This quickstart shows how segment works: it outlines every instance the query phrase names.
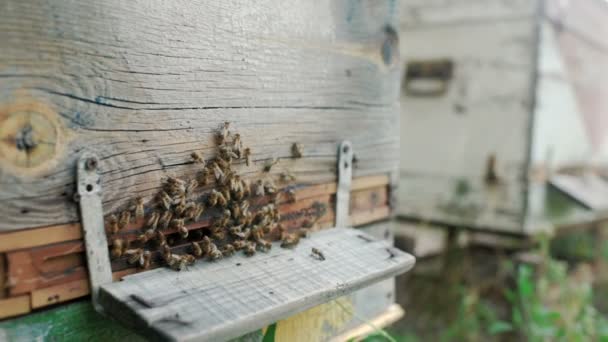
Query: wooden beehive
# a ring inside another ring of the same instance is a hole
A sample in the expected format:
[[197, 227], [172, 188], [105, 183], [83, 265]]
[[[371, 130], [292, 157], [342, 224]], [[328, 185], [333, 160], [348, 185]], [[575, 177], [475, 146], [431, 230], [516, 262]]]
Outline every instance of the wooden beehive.
[[[398, 213], [404, 219], [518, 235], [532, 235], [542, 230], [600, 219], [599, 212], [607, 207], [606, 202], [573, 201], [546, 184], [553, 183], [575, 197], [606, 197], [607, 192], [594, 185], [584, 189], [570, 181], [563, 182], [564, 174], [573, 170], [604, 168], [608, 162], [608, 122], [605, 79], [608, 72], [606, 35], [608, 31], [608, 3], [598, 0], [570, 1], [497, 1], [491, 0], [431, 1], [403, 0], [401, 12], [401, 51], [406, 67], [401, 98], [401, 176]], [[601, 187], [603, 180], [590, 176]], [[580, 196], [571, 192], [588, 192]], [[572, 185], [566, 190], [560, 185]]]
[[[89, 289], [78, 207], [75, 201], [75, 163], [85, 150], [98, 155], [104, 214], [116, 213], [140, 195], [147, 204], [158, 193], [163, 176], [193, 177], [195, 172], [189, 153], [213, 154], [216, 130], [225, 122], [230, 122], [253, 152], [252, 165], [237, 165], [239, 174], [245, 178], [274, 177], [286, 171], [294, 175], [295, 202], [280, 203], [281, 224], [296, 228], [312, 221], [318, 229], [333, 227], [335, 205], [337, 146], [342, 141], [351, 140], [355, 155], [349, 219], [353, 227], [384, 221], [391, 215], [391, 198], [397, 178], [399, 141], [398, 127], [400, 63], [397, 32], [397, 7], [391, 1], [267, 1], [252, 3], [245, 1], [169, 2], [151, 1], [55, 1], [31, 0], [0, 3], [0, 293], [0, 318], [9, 317], [88, 295]], [[393, 285], [391, 281], [369, 287], [346, 299], [353, 312], [331, 329], [333, 336], [359, 324], [360, 314], [369, 319], [391, 309]], [[139, 270], [117, 259], [111, 263], [115, 280]], [[53, 337], [54, 316], [49, 313], [45, 336], [30, 330], [32, 337]], [[0, 323], [0, 330], [10, 335], [21, 320]], [[390, 229], [385, 225], [370, 227], [383, 238], [390, 238]], [[92, 322], [75, 321], [69, 328], [83, 333]], [[192, 230], [204, 229], [210, 220], [203, 215], [202, 220], [187, 227]], [[291, 147], [294, 142], [302, 146], [302, 158], [293, 158]], [[262, 170], [266, 162], [276, 159], [280, 162], [265, 175]], [[116, 328], [109, 322], [99, 329], [113, 334]], [[368, 299], [364, 293], [384, 296], [389, 301]]]

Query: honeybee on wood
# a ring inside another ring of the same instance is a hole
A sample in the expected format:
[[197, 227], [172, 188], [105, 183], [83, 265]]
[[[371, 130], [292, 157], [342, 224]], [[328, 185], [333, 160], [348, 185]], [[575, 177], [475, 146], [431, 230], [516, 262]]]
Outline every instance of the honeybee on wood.
[[138, 263], [143, 264], [143, 257], [144, 251], [141, 247], [136, 249], [129, 249], [124, 252], [124, 254], [127, 258], [127, 262], [130, 264], [134, 264], [140, 262]]
[[192, 219], [194, 221], [198, 221], [201, 215], [203, 214], [204, 210], [204, 205], [199, 203], [194, 208], [194, 213]]
[[285, 171], [281, 173], [280, 176], [281, 181], [285, 182], [294, 181], [296, 180], [296, 178], [292, 173], [288, 171]]
[[234, 254], [235, 252], [235, 248], [234, 246], [230, 244], [226, 244], [222, 249], [221, 252], [223, 256], [230, 256]]
[[262, 252], [267, 253], [272, 247], [272, 243], [264, 239], [261, 238], [256, 240], [258, 250], [259, 250]]
[[192, 249], [193, 253], [193, 255], [197, 257], [201, 257], [203, 254], [203, 252], [200, 246], [197, 242], [191, 242]]
[[152, 255], [150, 251], [144, 251], [142, 260], [141, 267], [144, 269], [149, 269], [151, 263], [151, 259]]
[[146, 221], [146, 226], [150, 229], [151, 229], [155, 230], [157, 227], [159, 221], [160, 215], [159, 213], [155, 211], [156, 212], [152, 212], [147, 222]]
[[223, 145], [227, 140], [230, 134], [229, 132], [229, 128], [230, 122], [224, 122], [224, 123], [221, 129], [220, 133], [218, 133], [217, 138], [217, 144], [219, 145]]
[[162, 206], [165, 210], [170, 210], [173, 200], [165, 191], [162, 191], [160, 194], [159, 199]]
[[296, 194], [294, 189], [292, 188], [290, 188], [285, 191], [286, 195], [287, 193], [287, 198], [290, 204], [296, 202]]
[[214, 176], [216, 181], [219, 181], [224, 178], [224, 173], [216, 161], [214, 161], [211, 166]]
[[180, 203], [176, 207], [175, 205], [174, 211], [175, 213], [178, 217], [183, 215], [186, 209], [186, 206]]
[[198, 152], [194, 151], [190, 155], [194, 162], [194, 163], [201, 164], [202, 164], [202, 167], [205, 167], [205, 161], [201, 154]]
[[243, 147], [240, 134], [238, 133], [237, 132], [234, 136], [233, 141], [233, 150], [237, 155], [238, 158], [241, 158], [243, 154]]
[[200, 243], [200, 246], [202, 249], [203, 254], [209, 254], [211, 247], [212, 241], [206, 236], [205, 235]]
[[226, 237], [226, 233], [223, 229], [219, 228], [212, 232], [212, 237], [217, 240], [224, 240]]
[[144, 203], [143, 198], [139, 197], [138, 196], [135, 200], [134, 207], [135, 217], [136, 219], [140, 219], [144, 217]]
[[186, 192], [187, 194], [191, 194], [198, 186], [198, 181], [194, 180], [196, 179], [191, 179], [187, 184], [185, 193]]
[[256, 243], [254, 242], [249, 242], [246, 247], [245, 246], [244, 252], [246, 256], [253, 256], [256, 252]]
[[194, 256], [188, 254], [182, 255], [178, 255], [172, 254], [167, 261], [167, 264], [173, 269], [179, 271], [183, 270], [185, 267], [194, 263], [196, 259]]
[[137, 240], [143, 244], [147, 243], [150, 240], [156, 237], [156, 233], [154, 229], [149, 229], [144, 232], [144, 233], [139, 235], [137, 238]]
[[298, 143], [293, 143], [292, 146], [291, 150], [293, 158], [302, 158], [302, 145]]
[[262, 237], [262, 229], [260, 226], [256, 225], [255, 225], [250, 229], [251, 235], [251, 237], [255, 240], [261, 239]]
[[173, 213], [170, 211], [165, 211], [161, 217], [160, 216], [159, 222], [160, 226], [164, 229], [168, 228], [173, 216]]
[[168, 244], [162, 244], [160, 248], [163, 259], [167, 262], [171, 258], [172, 252], [171, 254], [171, 250]]
[[270, 171], [274, 165], [278, 164], [279, 160], [276, 158], [272, 158], [272, 159], [266, 162], [263, 169], [264, 172], [270, 172]]
[[227, 146], [221, 146], [219, 147], [220, 155], [229, 163], [233, 162], [232, 161], [232, 159], [238, 159], [238, 155], [234, 152], [232, 148]]
[[108, 218], [107, 220], [107, 224], [111, 233], [114, 234], [118, 232], [120, 228], [119, 226], [118, 219], [115, 214], [111, 214]]
[[118, 225], [120, 230], [124, 228], [129, 224], [131, 217], [131, 213], [128, 211], [123, 211], [120, 216], [120, 219]]
[[216, 260], [222, 258], [222, 253], [217, 247], [215, 244], [210, 245], [212, 246], [211, 250], [209, 254], [209, 259], [213, 261], [214, 260]]
[[276, 193], [277, 191], [277, 189], [273, 181], [268, 179], [263, 184], [264, 189], [266, 193], [271, 194], [271, 195]]
[[229, 232], [234, 236], [240, 239], [241, 239], [245, 240], [249, 238], [250, 232], [250, 230], [242, 231], [242, 227], [240, 226], [234, 226], [229, 229]]
[[223, 193], [219, 192], [218, 193], [217, 204], [221, 207], [226, 207], [228, 203], [228, 199], [225, 197]]
[[159, 245], [159, 246], [163, 246], [167, 244], [166, 238], [164, 234], [160, 231], [157, 231], [156, 234], [156, 238]]
[[248, 180], [241, 180], [243, 192], [243, 197], [245, 198], [250, 196], [251, 194], [251, 189], [250, 184]]
[[300, 237], [299, 235], [295, 233], [290, 233], [292, 234], [285, 234], [282, 238], [281, 247], [284, 248], [292, 248], [296, 246], [299, 243]]
[[187, 200], [185, 192], [183, 192], [175, 195], [172, 200], [172, 204], [175, 205], [180, 205], [185, 206], [187, 201]]
[[210, 169], [208, 167], [204, 167], [202, 171], [199, 174], [198, 181], [201, 186], [204, 186], [208, 184], [208, 180], [211, 173]]
[[244, 149], [243, 153], [246, 163], [247, 166], [250, 166], [251, 162], [251, 149], [248, 147]]
[[128, 247], [129, 243], [122, 239], [113, 239], [112, 242], [111, 251], [110, 253], [113, 258], [118, 258], [122, 256], [125, 251]]
[[255, 195], [260, 197], [265, 195], [265, 189], [263, 180], [257, 180], [256, 184], [256, 188]]
[[184, 219], [173, 219], [171, 223], [172, 227], [176, 229], [182, 238], [187, 238], [189, 232], [185, 225]]
[[237, 250], [242, 250], [246, 248], [248, 244], [248, 242], [244, 240], [235, 240], [232, 244], [236, 251]]
[[218, 204], [220, 204], [220, 206], [225, 207], [230, 200], [231, 202], [231, 198], [229, 189], [226, 187], [222, 187], [220, 192], [221, 192], [223, 196], [226, 201], [226, 204], [224, 205], [223, 206], [220, 202], [220, 198], [218, 198]]
[[317, 259], [321, 261], [325, 260], [325, 257], [323, 253], [318, 249], [313, 247], [311, 253], [312, 256]]

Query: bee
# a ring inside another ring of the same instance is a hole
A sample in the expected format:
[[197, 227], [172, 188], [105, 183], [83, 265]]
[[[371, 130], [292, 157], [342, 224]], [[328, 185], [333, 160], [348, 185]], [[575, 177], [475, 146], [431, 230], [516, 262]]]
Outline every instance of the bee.
[[242, 231], [241, 228], [241, 226], [230, 227], [229, 231], [232, 235], [240, 239], [244, 240], [248, 239], [251, 233], [251, 230]]
[[209, 254], [209, 253], [211, 249], [211, 244], [213, 244], [209, 237], [206, 236], [205, 235], [200, 243], [200, 248], [201, 246], [202, 250], [203, 255]]
[[[230, 192], [228, 187], [223, 187], [220, 192], [221, 192], [223, 196], [226, 201], [227, 202], [231, 201], [231, 199]], [[228, 204], [226, 202], [226, 205], [219, 204], [222, 206], [224, 207]], [[220, 199], [218, 197], [218, 204]]]
[[251, 194], [251, 189], [250, 184], [248, 180], [241, 180], [242, 185], [241, 186], [243, 190], [243, 197], [249, 197]]
[[238, 220], [238, 224], [244, 226], [250, 226], [253, 221], [254, 216], [249, 212], [245, 212]]
[[235, 240], [232, 244], [236, 251], [241, 250], [242, 250], [246, 248], [248, 244], [248, 242], [244, 240]]
[[212, 248], [210, 253], [209, 254], [209, 259], [213, 261], [214, 260], [220, 259], [223, 256], [221, 251], [214, 245], [216, 244], [212, 244]]
[[313, 247], [311, 251], [311, 255], [315, 258], [321, 261], [325, 260], [325, 257], [323, 253], [318, 249]]
[[143, 244], [147, 243], [149, 240], [153, 239], [156, 235], [156, 234], [155, 230], [151, 229], [148, 229], [142, 234], [137, 237], [137, 240]]
[[170, 247], [166, 244], [162, 244], [161, 247], [161, 254], [163, 258], [166, 262], [168, 262], [172, 255]]
[[298, 234], [292, 233], [290, 234], [284, 234], [286, 235], [282, 238], [281, 247], [284, 248], [292, 248], [296, 246], [299, 242], [300, 237]]
[[150, 251], [146, 251], [143, 253], [143, 257], [140, 264], [143, 269], [147, 269], [150, 268], [151, 261], [151, 257], [152, 255]]
[[223, 228], [224, 227], [225, 227], [229, 224], [231, 216], [231, 211], [227, 209], [223, 211], [222, 216], [220, 220], [218, 225]]
[[281, 181], [285, 182], [294, 181], [296, 180], [296, 178], [292, 173], [288, 171], [285, 171], [281, 173], [280, 176]]
[[203, 254], [203, 252], [199, 244], [195, 242], [191, 242], [193, 253], [193, 255], [197, 257], [201, 257]]
[[198, 221], [201, 215], [203, 214], [204, 210], [204, 205], [199, 203], [194, 208], [194, 213], [192, 219], [194, 221]]
[[131, 217], [131, 213], [128, 211], [123, 211], [120, 216], [119, 222], [118, 223], [119, 229], [123, 229], [124, 228], [129, 224]]
[[254, 225], [250, 230], [251, 233], [251, 237], [256, 241], [262, 238], [262, 230], [259, 225]]
[[275, 185], [272, 181], [273, 180], [265, 180], [267, 181], [263, 183], [263, 185], [265, 192], [271, 195], [276, 193], [277, 191], [277, 189]]
[[202, 156], [199, 152], [194, 151], [194, 152], [190, 153], [192, 154], [190, 155], [194, 162], [195, 163], [202, 164], [202, 167], [205, 167], [205, 161]]
[[241, 215], [241, 208], [239, 204], [235, 202], [233, 202], [230, 207], [231, 208], [230, 210], [232, 214], [232, 216], [236, 221]]
[[120, 229], [118, 220], [117, 216], [113, 214], [108, 217], [107, 224], [109, 227], [110, 232], [113, 234], [117, 233], [119, 230]]
[[285, 192], [287, 195], [288, 200], [291, 204], [292, 203], [296, 202], [296, 194], [294, 189], [292, 188], [290, 188], [285, 191]]
[[154, 213], [153, 211], [145, 225], [150, 229], [151, 229], [155, 230], [157, 227], [159, 221], [160, 215], [159, 213], [155, 211]]
[[172, 204], [174, 205], [178, 205], [185, 206], [187, 201], [185, 192], [181, 192], [183, 193], [179, 193], [172, 198]]
[[171, 223], [173, 228], [177, 229], [177, 230], [182, 238], [187, 238], [189, 233], [188, 229], [185, 227], [184, 223], [184, 219], [173, 219]]
[[160, 224], [162, 228], [167, 229], [172, 219], [173, 215], [174, 214], [170, 211], [165, 211], [159, 220], [159, 224]]
[[144, 251], [141, 247], [136, 249], [129, 249], [124, 252], [124, 255], [127, 256], [127, 262], [130, 264], [134, 264], [138, 262], [143, 265], [143, 257]]
[[163, 208], [166, 210], [170, 210], [173, 200], [165, 191], [162, 191], [159, 198]]
[[226, 234], [224, 230], [220, 229], [218, 229], [213, 232], [212, 233], [213, 238], [217, 240], [223, 240], [226, 238]]
[[118, 258], [122, 256], [125, 251], [128, 247], [129, 243], [121, 239], [113, 239], [112, 242], [111, 252], [110, 253], [113, 258]]
[[188, 254], [182, 255], [173, 255], [173, 254], [168, 258], [167, 263], [172, 269], [179, 271], [183, 270], [187, 265], [193, 264], [196, 260], [194, 256]]
[[235, 253], [235, 249], [233, 245], [229, 244], [227, 244], [222, 248], [221, 252], [223, 256], [230, 256], [234, 254]]
[[241, 202], [240, 206], [240, 210], [243, 215], [248, 213], [249, 207], [250, 205], [248, 201], [246, 200], [242, 202]]
[[191, 179], [187, 184], [185, 191], [187, 194], [191, 194], [198, 186], [198, 181], [194, 180], [196, 179]]
[[272, 159], [266, 162], [263, 169], [264, 172], [270, 172], [270, 171], [274, 165], [275, 165], [280, 161], [276, 158], [272, 158]]
[[176, 177], [168, 176], [167, 175], [166, 183], [172, 186], [185, 186], [185, 181]]
[[228, 163], [232, 163], [232, 159], [238, 159], [238, 155], [234, 152], [232, 148], [227, 146], [220, 146], [219, 151], [220, 149], [220, 155], [224, 158], [225, 158]]
[[218, 161], [214, 161], [211, 166], [216, 181], [219, 181], [225, 177], [224, 172], [220, 167], [217, 162]]
[[244, 252], [246, 256], [253, 256], [256, 252], [256, 243], [254, 242], [249, 242], [245, 248]]
[[264, 239], [261, 238], [256, 240], [257, 245], [258, 249], [259, 250], [265, 253], [267, 253], [272, 247], [272, 243]]
[[256, 185], [256, 190], [255, 195], [260, 197], [265, 195], [265, 191], [264, 182], [261, 180], [257, 180]]
[[244, 159], [245, 157], [246, 165], [249, 166], [250, 166], [251, 162], [251, 149], [248, 147], [244, 149], [243, 153]]
[[167, 243], [165, 235], [162, 232], [158, 231], [156, 233], [156, 238], [159, 245], [160, 246], [165, 246]]
[[217, 204], [221, 207], [226, 207], [229, 199], [227, 199], [223, 193], [219, 192], [218, 191], [218, 195]]
[[217, 138], [217, 144], [219, 145], [223, 145], [226, 141], [229, 136], [229, 128], [230, 122], [224, 122], [224, 123], [221, 129], [220, 133], [218, 133]]
[[178, 204], [174, 209], [176, 216], [178, 216], [178, 217], [183, 215], [186, 209], [186, 206], [182, 204]]
[[293, 158], [302, 158], [302, 145], [298, 143], [293, 143], [292, 146], [291, 150]]
[[204, 167], [202, 171], [199, 174], [198, 181], [201, 186], [204, 186], [208, 184], [208, 180], [211, 173], [210, 169], [208, 167]]
[[135, 213], [135, 217], [136, 219], [140, 219], [144, 217], [144, 203], [143, 198], [139, 197], [138, 196], [135, 200], [134, 209]]

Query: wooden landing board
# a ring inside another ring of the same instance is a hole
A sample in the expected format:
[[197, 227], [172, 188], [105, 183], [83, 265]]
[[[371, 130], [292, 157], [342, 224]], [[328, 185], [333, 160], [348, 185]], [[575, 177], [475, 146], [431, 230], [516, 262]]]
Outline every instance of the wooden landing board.
[[[178, 272], [167, 269], [161, 269], [125, 277], [123, 281], [102, 286], [100, 300], [108, 314], [150, 336], [182, 341], [199, 339], [208, 340], [226, 340], [263, 327], [286, 316], [291, 315], [378, 281], [408, 271], [416, 262], [413, 257], [392, 247], [385, 241], [379, 241], [364, 233], [353, 229], [337, 228], [318, 232], [303, 241], [293, 250], [273, 248], [270, 253], [248, 258], [239, 255], [213, 263], [198, 263], [186, 271]], [[323, 251], [326, 260], [319, 260], [310, 256], [313, 247]]]

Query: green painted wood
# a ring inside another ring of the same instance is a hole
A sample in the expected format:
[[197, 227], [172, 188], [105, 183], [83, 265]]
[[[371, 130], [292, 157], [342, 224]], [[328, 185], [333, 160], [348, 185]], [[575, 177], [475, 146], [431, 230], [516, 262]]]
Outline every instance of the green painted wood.
[[136, 342], [146, 340], [125, 328], [115, 321], [104, 317], [95, 311], [89, 301], [80, 301], [35, 313], [22, 317], [0, 322], [0, 341], [9, 341], [13, 342], [30, 341], [124, 341]]
[[[84, 300], [35, 313], [22, 317], [0, 322], [0, 341], [18, 342], [41, 341], [87, 341], [91, 342], [122, 341], [137, 342], [146, 340], [132, 331], [122, 326], [118, 322], [103, 316], [95, 311], [89, 301]], [[255, 331], [232, 341], [237, 342], [260, 342], [263, 336], [261, 331]]]

